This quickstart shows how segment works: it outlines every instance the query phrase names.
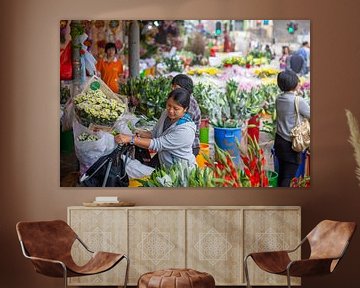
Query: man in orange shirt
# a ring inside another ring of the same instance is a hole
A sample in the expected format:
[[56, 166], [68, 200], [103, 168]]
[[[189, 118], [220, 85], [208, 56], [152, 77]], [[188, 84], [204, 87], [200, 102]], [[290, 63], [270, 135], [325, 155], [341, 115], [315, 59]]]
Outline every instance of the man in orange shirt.
[[101, 78], [109, 87], [114, 93], [119, 93], [119, 78], [123, 73], [123, 64], [121, 60], [116, 57], [117, 49], [114, 43], [107, 43], [105, 48], [106, 57], [97, 61], [96, 68], [100, 74]]

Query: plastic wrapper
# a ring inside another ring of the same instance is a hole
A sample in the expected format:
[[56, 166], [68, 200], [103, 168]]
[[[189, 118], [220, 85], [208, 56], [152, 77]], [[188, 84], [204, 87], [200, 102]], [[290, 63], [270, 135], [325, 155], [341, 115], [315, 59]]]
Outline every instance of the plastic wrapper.
[[148, 176], [152, 175], [151, 174], [155, 169], [151, 167], [147, 166], [143, 164], [139, 161], [135, 159], [130, 159], [126, 160], [128, 161], [126, 166], [125, 168], [129, 178], [135, 179], [139, 179]]
[[119, 118], [114, 125], [113, 128], [116, 133], [131, 135], [135, 133], [135, 125], [139, 120], [139, 119], [135, 114], [131, 113], [124, 113], [123, 115], [119, 117]]
[[138, 120], [135, 125], [135, 129], [138, 131], [147, 131], [151, 132], [155, 126], [157, 122], [156, 120], [151, 120], [146, 117], [147, 116], [141, 115], [136, 117], [138, 117]]
[[72, 55], [71, 42], [69, 42], [65, 48], [61, 53], [60, 58], [60, 79], [63, 80], [71, 80], [73, 76], [72, 61]]
[[[100, 130], [95, 132], [82, 125], [75, 120], [73, 124], [73, 128], [75, 148], [75, 152], [78, 159], [80, 163], [80, 175], [84, 174], [100, 157], [109, 153], [115, 149], [116, 145], [113, 134], [108, 133]], [[98, 141], [79, 141], [78, 136], [84, 133], [98, 136]]]
[[75, 118], [74, 105], [73, 100], [71, 97], [66, 103], [64, 106], [63, 110], [63, 114], [61, 118], [62, 129], [63, 133], [64, 131], [68, 131], [72, 129], [73, 123]]

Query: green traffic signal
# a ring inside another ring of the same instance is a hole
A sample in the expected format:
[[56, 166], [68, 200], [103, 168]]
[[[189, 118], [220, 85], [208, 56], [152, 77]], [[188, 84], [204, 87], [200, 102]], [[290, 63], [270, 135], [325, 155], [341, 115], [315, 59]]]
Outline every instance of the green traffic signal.
[[215, 25], [215, 33], [216, 35], [220, 35], [221, 33], [221, 26], [222, 26], [220, 21], [217, 21]]

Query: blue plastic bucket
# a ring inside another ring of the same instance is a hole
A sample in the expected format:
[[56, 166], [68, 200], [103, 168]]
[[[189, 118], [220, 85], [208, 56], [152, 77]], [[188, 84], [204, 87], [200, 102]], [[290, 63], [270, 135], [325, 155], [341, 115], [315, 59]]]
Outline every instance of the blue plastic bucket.
[[241, 128], [224, 128], [214, 127], [214, 135], [215, 143], [222, 149], [229, 152], [232, 157], [235, 164], [239, 166], [240, 160], [240, 152], [236, 144], [237, 140], [240, 144], [241, 136]]
[[307, 154], [306, 150], [301, 153], [301, 162], [295, 175], [296, 178], [303, 177], [304, 177], [305, 173], [306, 158]]

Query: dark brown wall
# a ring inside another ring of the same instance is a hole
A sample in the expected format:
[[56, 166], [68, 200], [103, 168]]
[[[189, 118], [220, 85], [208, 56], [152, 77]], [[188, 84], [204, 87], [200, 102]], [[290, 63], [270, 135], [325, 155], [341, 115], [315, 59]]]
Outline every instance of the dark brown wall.
[[[296, 1], [254, 0], [250, 1], [220, 0], [189, 0], [173, 1], [145, 0], [83, 1], [10, 0], [1, 2], [1, 43], [0, 129], [1, 133], [1, 220], [0, 224], [1, 238], [1, 254], [0, 287], [62, 287], [62, 281], [46, 278], [34, 273], [31, 266], [21, 255], [15, 232], [15, 223], [21, 220], [66, 219], [66, 207], [92, 200], [95, 195], [116, 195], [125, 200], [134, 201], [140, 205], [302, 205], [302, 230], [303, 236], [321, 219], [353, 220], [360, 224], [360, 188], [354, 174], [355, 163], [350, 145], [347, 140], [349, 134], [344, 109], [349, 107], [360, 120], [359, 90], [360, 78], [360, 31], [359, 1], [342, 0], [330, 5], [327, 1]], [[311, 19], [312, 108], [312, 186], [310, 190], [266, 189], [215, 190], [175, 189], [164, 190], [138, 189], [108, 190], [59, 188], [59, 78], [59, 19], [70, 19], [287, 19]], [[360, 236], [358, 231], [345, 258], [334, 274], [328, 277], [303, 279], [303, 288], [328, 287], [358, 287], [358, 260], [360, 256]]]

